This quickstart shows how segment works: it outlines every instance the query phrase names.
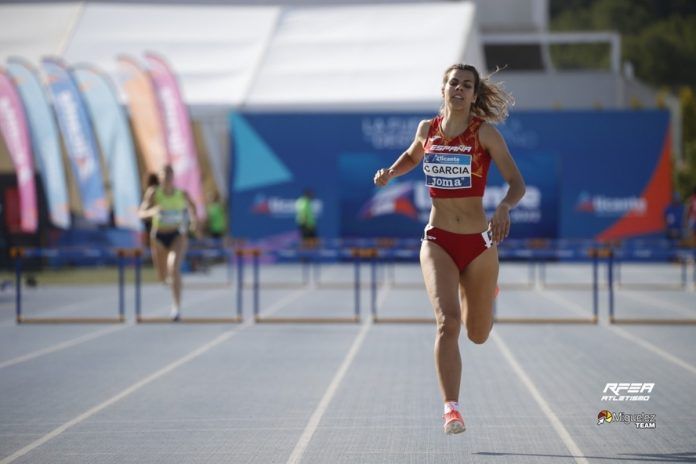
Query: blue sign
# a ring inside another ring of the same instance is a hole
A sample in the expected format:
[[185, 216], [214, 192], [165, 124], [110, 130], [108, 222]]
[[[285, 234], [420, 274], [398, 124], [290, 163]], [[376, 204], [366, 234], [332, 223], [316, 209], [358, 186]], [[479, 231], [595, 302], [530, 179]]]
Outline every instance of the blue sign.
[[[463, 180], [466, 159], [458, 157], [456, 164], [433, 159], [421, 165], [382, 188], [373, 185], [373, 175], [380, 168], [388, 167], [412, 143], [419, 122], [435, 115], [412, 113], [336, 113], [276, 114], [244, 113], [231, 116], [233, 143], [231, 201], [232, 234], [241, 237], [262, 237], [294, 231], [294, 201], [306, 187], [314, 191], [319, 233], [323, 238], [346, 237], [419, 237], [428, 220], [431, 204], [426, 183], [431, 178]], [[662, 111], [612, 112], [517, 112], [499, 127], [527, 184], [527, 194], [511, 213], [512, 225], [511, 238], [596, 238], [608, 233], [642, 233], [647, 226], [633, 226], [626, 214], [640, 212], [643, 207], [648, 218], [656, 208], [662, 214], [661, 195], [643, 192], [658, 181], [659, 189], [670, 188], [669, 177], [661, 170], [668, 116]], [[483, 203], [489, 217], [505, 195], [507, 186], [492, 162]]]

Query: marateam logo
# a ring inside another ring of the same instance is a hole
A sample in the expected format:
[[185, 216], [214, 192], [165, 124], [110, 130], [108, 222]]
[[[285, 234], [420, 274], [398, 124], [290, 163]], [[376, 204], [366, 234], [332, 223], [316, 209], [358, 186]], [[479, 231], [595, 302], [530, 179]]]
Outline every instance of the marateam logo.
[[650, 399], [650, 395], [641, 395], [645, 393], [651, 393], [654, 387], [655, 383], [607, 383], [604, 389], [601, 401], [647, 401]]
[[612, 197], [600, 195], [591, 195], [586, 192], [582, 192], [579, 196], [576, 205], [576, 211], [591, 213], [606, 216], [621, 216], [627, 213], [634, 213], [640, 215], [644, 215], [647, 211], [647, 201], [645, 198], [632, 196], [628, 197]]

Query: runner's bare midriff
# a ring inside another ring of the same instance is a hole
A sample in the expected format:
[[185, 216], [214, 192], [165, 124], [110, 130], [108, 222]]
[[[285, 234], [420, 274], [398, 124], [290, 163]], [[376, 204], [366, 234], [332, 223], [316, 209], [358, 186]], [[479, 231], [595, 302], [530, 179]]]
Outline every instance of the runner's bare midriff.
[[483, 206], [482, 198], [478, 197], [464, 198], [432, 198], [432, 208], [430, 214], [429, 224], [433, 226], [450, 232], [462, 234], [470, 234], [483, 232], [489, 227]]

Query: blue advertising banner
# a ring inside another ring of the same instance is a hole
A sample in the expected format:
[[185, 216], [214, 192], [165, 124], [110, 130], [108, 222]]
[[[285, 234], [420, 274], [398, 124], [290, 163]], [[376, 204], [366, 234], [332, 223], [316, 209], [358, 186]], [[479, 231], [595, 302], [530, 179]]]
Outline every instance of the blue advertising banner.
[[99, 154], [89, 121], [86, 109], [73, 79], [66, 67], [60, 60], [45, 58], [42, 62], [42, 67], [47, 77], [58, 122], [78, 186], [80, 192], [85, 218], [95, 224], [105, 224], [109, 222], [109, 210], [104, 190]]
[[112, 188], [114, 217], [116, 227], [138, 231], [142, 229], [142, 223], [138, 215], [141, 190], [134, 146], [131, 136], [127, 118], [117, 99], [115, 91], [107, 76], [94, 68], [84, 65], [73, 68], [73, 73], [78, 83], [91, 117], [97, 138], [103, 154]]
[[[664, 228], [663, 213], [671, 198], [672, 186], [668, 112], [656, 110], [636, 111], [599, 111], [523, 112], [514, 113], [500, 129], [517, 161], [532, 153], [544, 153], [560, 162], [558, 174], [560, 189], [558, 236], [564, 238], [612, 239], [661, 233]], [[535, 174], [531, 171], [522, 170], [526, 179]]]
[[317, 219], [317, 229], [323, 237], [338, 237], [339, 214], [336, 189], [337, 167], [334, 159], [330, 155], [323, 159], [317, 156], [317, 150], [321, 150], [322, 144], [310, 148], [304, 118], [289, 118], [285, 115], [272, 115], [232, 114], [231, 119], [233, 157], [230, 164], [232, 184], [231, 189], [230, 212], [232, 232], [236, 237], [255, 238], [286, 235], [296, 233], [295, 216], [295, 202], [305, 189], [312, 189], [315, 197], [314, 208]]
[[[315, 190], [320, 217], [319, 232], [322, 237], [419, 237], [427, 221], [431, 204], [421, 167], [379, 189], [371, 182], [375, 171], [392, 163], [412, 142], [419, 121], [434, 115], [409, 113], [265, 114], [243, 113], [231, 117], [233, 143], [231, 203], [232, 233], [239, 236], [260, 237], [292, 230], [294, 226], [294, 200], [306, 186]], [[606, 238], [644, 234], [657, 227], [654, 212], [662, 209], [662, 193], [670, 188], [670, 175], [664, 168], [665, 138], [667, 131], [667, 114], [659, 111], [623, 112], [517, 112], [499, 127], [527, 184], [527, 194], [511, 214], [512, 222], [511, 238]], [[489, 216], [505, 194], [507, 187], [493, 163], [483, 203]], [[592, 212], [586, 210], [589, 195]]]
[[9, 58], [7, 66], [7, 70], [14, 80], [24, 104], [29, 125], [35, 162], [39, 172], [46, 194], [50, 220], [54, 226], [65, 229], [70, 227], [69, 201], [64, 169], [61, 156], [60, 141], [57, 128], [49, 105], [35, 69], [27, 62], [19, 58]]

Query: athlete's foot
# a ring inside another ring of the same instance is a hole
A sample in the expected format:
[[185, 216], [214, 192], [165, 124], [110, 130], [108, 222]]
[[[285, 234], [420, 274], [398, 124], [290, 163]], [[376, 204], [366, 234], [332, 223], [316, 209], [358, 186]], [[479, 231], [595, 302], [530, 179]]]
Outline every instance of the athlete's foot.
[[460, 413], [455, 409], [443, 414], [444, 424], [444, 432], [449, 435], [450, 434], [456, 434], [464, 432], [466, 430], [464, 422], [462, 417]]
[[170, 318], [175, 322], [180, 320], [180, 313], [179, 308], [177, 305], [173, 305], [170, 311]]

